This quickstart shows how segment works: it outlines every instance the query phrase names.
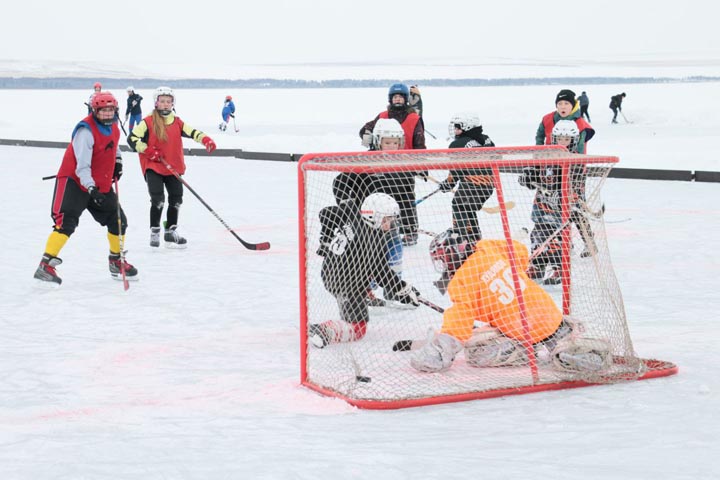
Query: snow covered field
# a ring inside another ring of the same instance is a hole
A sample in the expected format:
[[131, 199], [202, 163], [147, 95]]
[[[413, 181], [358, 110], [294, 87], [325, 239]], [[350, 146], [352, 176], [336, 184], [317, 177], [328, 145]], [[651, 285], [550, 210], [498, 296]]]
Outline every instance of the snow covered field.
[[[36, 290], [31, 279], [51, 227], [49, 212], [53, 185], [40, 177], [56, 173], [62, 150], [0, 146], [0, 219], [0, 326], [0, 479], [395, 478], [505, 478], [608, 479], [718, 479], [720, 379], [716, 372], [720, 265], [715, 254], [720, 236], [720, 184], [608, 180], [605, 190], [606, 219], [632, 219], [607, 226], [614, 266], [621, 286], [637, 354], [673, 361], [681, 367], [679, 375], [655, 380], [387, 412], [362, 411], [299, 387], [296, 164], [201, 157], [188, 158], [187, 182], [245, 239], [273, 243], [265, 253], [247, 252], [188, 191], [179, 223], [191, 246], [183, 252], [148, 247], [148, 198], [135, 156], [128, 153], [119, 195], [129, 219], [128, 260], [139, 268], [141, 280], [126, 291], [108, 276], [106, 234], [87, 214], [62, 252], [61, 289]], [[360, 149], [357, 131], [385, 105], [385, 89], [178, 91], [177, 111], [185, 121], [215, 137], [219, 147], [257, 151], [304, 152]], [[719, 117], [710, 99], [719, 97], [720, 83], [570, 87], [590, 94], [590, 112], [598, 135], [590, 144], [591, 153], [619, 155], [623, 167], [720, 170]], [[478, 110], [488, 133], [498, 145], [531, 144], [541, 115], [551, 110], [558, 87], [423, 88], [428, 130], [440, 138], [430, 146], [444, 147], [448, 119], [455, 110]], [[4, 91], [0, 91], [0, 137], [64, 141], [83, 114], [88, 91]], [[236, 99], [240, 132], [217, 132], [222, 98], [230, 92]], [[609, 95], [627, 91], [624, 111], [633, 124], [610, 125]], [[141, 90], [147, 112], [152, 92]]]
[[[357, 133], [364, 123], [373, 118], [386, 105], [387, 89], [373, 89], [187, 90], [177, 90], [177, 113], [189, 124], [212, 135], [220, 148], [241, 148], [248, 151], [303, 153], [318, 151], [349, 151], [362, 149]], [[567, 85], [578, 94], [585, 89], [590, 97], [590, 115], [597, 134], [589, 145], [589, 153], [619, 155], [624, 167], [720, 171], [720, 144], [717, 140], [720, 121], [713, 98], [720, 98], [720, 82], [702, 83], [641, 84], [633, 85]], [[439, 139], [428, 138], [429, 147], [443, 148], [447, 146], [447, 124], [454, 113], [470, 110], [479, 114], [486, 133], [500, 146], [533, 144], [535, 132], [542, 116], [554, 108], [554, 99], [561, 86], [493, 87], [421, 87], [425, 110], [426, 129]], [[87, 90], [0, 90], [0, 101], [5, 113], [0, 119], [0, 138], [66, 141], [76, 122], [85, 115], [85, 106], [92, 84], [89, 80]], [[232, 95], [236, 104], [238, 133], [230, 130], [220, 134], [217, 127], [224, 98], [228, 94]], [[611, 125], [612, 112], [608, 107], [611, 96], [626, 91], [623, 111], [631, 124]], [[145, 114], [152, 106], [152, 90], [140, 90]], [[125, 91], [115, 91], [124, 117], [126, 96]]]

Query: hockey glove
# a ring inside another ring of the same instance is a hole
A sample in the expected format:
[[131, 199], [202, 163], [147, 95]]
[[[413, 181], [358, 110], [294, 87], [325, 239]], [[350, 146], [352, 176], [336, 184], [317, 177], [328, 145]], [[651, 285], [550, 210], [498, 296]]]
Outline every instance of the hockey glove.
[[409, 284], [406, 283], [404, 287], [399, 291], [397, 292], [395, 296], [400, 303], [416, 306], [419, 306], [420, 303], [418, 297], [420, 296], [420, 292], [415, 288]]
[[115, 167], [114, 165], [113, 179], [116, 180], [120, 180], [121, 177], [123, 173], [123, 165], [121, 161], [116, 160]]
[[144, 153], [148, 161], [153, 162], [160, 162], [161, 157], [161, 153], [160, 150], [155, 147], [152, 147], [147, 149]]
[[95, 186], [90, 186], [92, 187], [89, 187], [88, 191], [90, 195], [91, 199], [96, 206], [101, 207], [103, 204], [105, 200], [105, 194], [101, 193]]
[[372, 134], [368, 131], [366, 131], [362, 136], [362, 143], [361, 141], [362, 146], [366, 147], [370, 147], [372, 143]]
[[520, 185], [525, 187], [529, 189], [534, 189], [537, 187], [533, 184], [537, 184], [541, 181], [537, 172], [534, 168], [524, 168], [522, 174], [518, 177], [518, 181]]
[[204, 137], [203, 137], [201, 141], [204, 146], [205, 146], [206, 150], [208, 153], [212, 153], [217, 148], [215, 143], [210, 137], [206, 136]]
[[444, 193], [450, 192], [452, 191], [455, 185], [446, 179], [438, 185], [439, 190]]

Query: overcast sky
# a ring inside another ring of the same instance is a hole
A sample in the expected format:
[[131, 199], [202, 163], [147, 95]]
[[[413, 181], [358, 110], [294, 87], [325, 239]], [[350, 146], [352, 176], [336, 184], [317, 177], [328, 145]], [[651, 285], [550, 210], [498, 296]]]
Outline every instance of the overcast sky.
[[543, 1], [422, 0], [399, 2], [388, 0], [345, 1], [339, 0], [187, 1], [107, 2], [94, 0], [44, 1], [12, 1], [3, 6], [3, 25], [0, 29], [0, 60], [32, 60], [91, 61], [127, 63], [190, 63], [266, 64], [316, 62], [428, 62], [458, 59], [528, 59], [587, 58], [616, 59], [656, 56], [678, 58], [720, 58], [720, 43], [713, 0], [657, 1], [602, 0], [593, 2]]

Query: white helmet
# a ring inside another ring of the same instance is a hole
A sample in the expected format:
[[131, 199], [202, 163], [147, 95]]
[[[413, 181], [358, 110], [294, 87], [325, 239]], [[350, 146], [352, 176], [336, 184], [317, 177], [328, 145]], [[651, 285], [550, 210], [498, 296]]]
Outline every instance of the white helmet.
[[[153, 98], [156, 109], [157, 107], [157, 101], [159, 96], [171, 96], [173, 100], [173, 109], [175, 104], [175, 95], [173, 89], [169, 87], [165, 86], [161, 86], [156, 89], [153, 95]], [[166, 116], [170, 114], [172, 110], [157, 110], [162, 116]]]
[[576, 152], [577, 150], [580, 132], [575, 121], [567, 120], [559, 120], [553, 127], [551, 135], [552, 144], [558, 144], [559, 137], [570, 138], [570, 142], [566, 147], [571, 152]]
[[478, 115], [474, 113], [458, 113], [453, 115], [449, 123], [448, 128], [448, 132], [451, 138], [455, 137], [455, 127], [460, 128], [464, 132], [476, 127], [481, 126], [481, 123]]
[[173, 97], [173, 103], [175, 100], [175, 95], [173, 89], [170, 87], [165, 86], [161, 86], [156, 89], [153, 95], [153, 99], [156, 103], [159, 96], [169, 96]]
[[362, 219], [371, 227], [375, 229], [380, 229], [384, 218], [389, 217], [398, 218], [400, 214], [400, 210], [398, 204], [390, 195], [383, 193], [373, 193], [366, 198], [363, 202], [360, 211]]
[[381, 118], [377, 120], [372, 133], [373, 144], [374, 148], [379, 150], [381, 138], [400, 138], [400, 146], [401, 150], [405, 146], [404, 135], [404, 131], [398, 121], [394, 119], [389, 119]]
[[128, 86], [126, 89], [127, 93], [134, 92], [134, 87], [132, 86]]

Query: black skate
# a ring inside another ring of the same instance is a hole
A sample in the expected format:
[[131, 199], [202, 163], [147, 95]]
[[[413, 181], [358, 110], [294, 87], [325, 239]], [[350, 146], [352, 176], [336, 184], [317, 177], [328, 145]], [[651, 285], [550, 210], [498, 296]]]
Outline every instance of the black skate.
[[48, 286], [52, 286], [57, 287], [61, 285], [62, 279], [56, 274], [55, 268], [63, 262], [59, 257], [54, 257], [48, 254], [44, 254], [39, 265], [34, 274], [34, 278], [42, 282]]
[[[122, 280], [122, 268], [123, 264], [120, 254], [111, 254], [109, 256], [109, 270], [113, 279]], [[128, 281], [138, 281], [138, 270], [126, 261], [124, 261], [125, 276]]]
[[164, 236], [165, 246], [166, 248], [181, 249], [187, 248], [187, 240], [183, 237], [178, 234], [176, 230], [177, 226], [173, 225], [165, 230]]

